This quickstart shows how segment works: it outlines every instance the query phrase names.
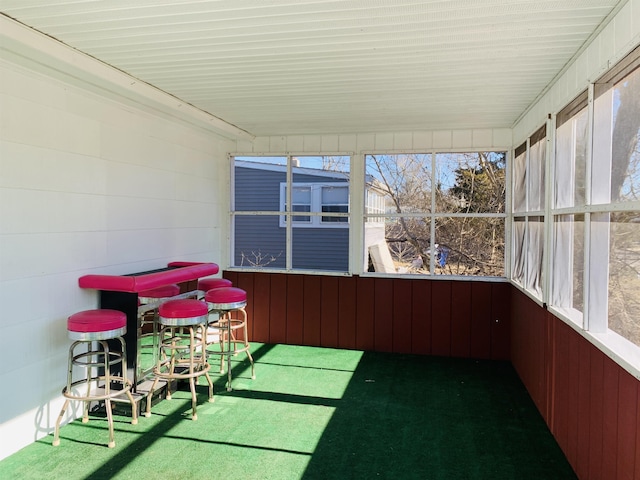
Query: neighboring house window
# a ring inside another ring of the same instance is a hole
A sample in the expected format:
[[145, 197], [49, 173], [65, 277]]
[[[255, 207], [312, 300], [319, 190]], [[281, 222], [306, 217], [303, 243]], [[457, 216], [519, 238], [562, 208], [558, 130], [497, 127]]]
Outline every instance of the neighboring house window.
[[[335, 227], [347, 227], [348, 221], [348, 216], [316, 216], [296, 215], [301, 212], [307, 212], [339, 214], [347, 214], [349, 210], [349, 183], [321, 183], [292, 183], [292, 199], [291, 218], [294, 227], [318, 228]], [[280, 210], [285, 212], [290, 210], [286, 208], [287, 192], [287, 183], [283, 181], [280, 185]], [[280, 220], [280, 227], [286, 227], [286, 215], [281, 215]]]
[[427, 153], [397, 154], [369, 154], [365, 156], [365, 176], [371, 194], [367, 195], [364, 228], [364, 266], [366, 270], [394, 274], [477, 276], [504, 276], [505, 232], [505, 180], [506, 152], [434, 152]]
[[349, 272], [349, 262], [350, 213], [349, 201], [350, 191], [350, 156], [234, 156], [232, 160], [232, 202], [231, 206], [232, 238], [231, 265], [235, 267], [317, 272], [328, 271]]

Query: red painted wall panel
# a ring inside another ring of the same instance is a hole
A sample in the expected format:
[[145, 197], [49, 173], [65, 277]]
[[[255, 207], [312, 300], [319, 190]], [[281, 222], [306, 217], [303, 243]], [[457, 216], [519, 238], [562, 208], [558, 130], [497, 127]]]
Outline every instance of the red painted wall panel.
[[[511, 301], [512, 362], [541, 410], [552, 432], [580, 479], [597, 480], [636, 480], [640, 478], [639, 454], [640, 434], [640, 382], [571, 327], [537, 305], [514, 288]], [[546, 325], [540, 329], [539, 319], [543, 317]], [[540, 373], [537, 365], [541, 365], [545, 372]]]
[[510, 339], [511, 335], [510, 322], [511, 286], [506, 283], [491, 283], [491, 358], [497, 360], [508, 360], [511, 358], [510, 345]]
[[300, 281], [303, 281], [304, 289], [303, 298], [304, 296], [302, 316], [299, 321], [303, 322], [303, 345], [316, 346], [321, 345], [321, 277], [313, 276], [300, 277]]
[[287, 277], [280, 275], [270, 275], [271, 282], [270, 287], [269, 316], [270, 320], [269, 325], [269, 343], [286, 343], [287, 318], [287, 299], [288, 295], [287, 286]]
[[412, 323], [411, 328], [412, 332], [411, 341], [411, 351], [415, 354], [431, 354], [431, 305], [432, 301], [431, 290], [431, 286], [432, 282], [426, 281], [415, 281], [411, 283], [412, 287]]
[[339, 302], [338, 289], [338, 277], [322, 277], [321, 284], [321, 326], [320, 330], [321, 334], [321, 346], [338, 348], [338, 306]]
[[[451, 281], [436, 281], [432, 283], [432, 311], [431, 315], [432, 327], [431, 333], [432, 339], [431, 351], [433, 355], [448, 356], [451, 354], [451, 312], [452, 294]], [[460, 298], [455, 301], [461, 301]]]
[[366, 350], [371, 351], [375, 350], [375, 318], [374, 314], [375, 306], [372, 297], [375, 287], [375, 278], [357, 277], [356, 280], [356, 340], [356, 348], [360, 350]]
[[473, 282], [471, 294], [471, 307], [473, 313], [471, 327], [471, 357], [478, 358], [490, 358], [491, 354], [491, 303], [492, 299], [491, 292], [491, 283]]
[[356, 336], [357, 292], [357, 283], [355, 277], [345, 277], [338, 280], [338, 344], [340, 348], [353, 349], [357, 348]]
[[393, 312], [392, 316], [393, 320], [393, 346], [392, 351], [399, 353], [411, 353], [412, 321], [412, 294], [411, 281], [406, 279], [399, 279], [393, 281]]
[[301, 278], [294, 276], [287, 276], [286, 304], [286, 315], [287, 319], [286, 330], [286, 344], [303, 345], [303, 327], [302, 314], [304, 306], [304, 284]]
[[375, 350], [383, 352], [393, 352], [393, 290], [394, 280], [390, 279], [376, 278], [374, 284], [373, 298], [374, 308], [374, 330], [375, 334], [374, 341]]
[[469, 358], [471, 354], [472, 346], [475, 340], [472, 337], [472, 323], [475, 319], [472, 302], [464, 301], [472, 297], [472, 286], [471, 282], [452, 282], [451, 287], [451, 295], [452, 299], [451, 308], [451, 355], [455, 357]]

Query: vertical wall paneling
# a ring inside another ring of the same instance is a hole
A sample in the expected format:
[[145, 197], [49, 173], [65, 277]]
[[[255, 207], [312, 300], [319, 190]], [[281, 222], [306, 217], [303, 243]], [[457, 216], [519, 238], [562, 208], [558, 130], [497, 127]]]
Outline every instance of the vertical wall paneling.
[[455, 282], [451, 284], [452, 292], [451, 317], [451, 356], [468, 358], [472, 352], [471, 345], [474, 341], [472, 334], [472, 321], [475, 321], [475, 311], [471, 303], [467, 301], [462, 301], [472, 297], [472, 287], [471, 282]]
[[590, 382], [591, 378], [590, 371], [591, 367], [590, 362], [590, 350], [593, 346], [581, 337], [575, 335], [571, 335], [579, 340], [578, 354], [579, 362], [577, 392], [578, 390], [577, 409], [578, 413], [577, 428], [577, 438], [574, 468], [579, 478], [585, 478], [588, 472], [589, 452], [589, 437], [591, 429], [591, 420], [590, 416], [591, 408], [591, 398], [589, 394], [591, 389]]
[[[509, 360], [512, 347], [508, 333], [511, 329], [510, 299], [499, 296], [512, 293], [508, 284], [445, 280], [326, 276], [256, 272], [232, 272], [224, 272], [224, 276], [247, 291], [250, 340], [258, 342], [295, 344], [390, 352]], [[529, 345], [545, 337], [536, 331], [544, 326], [537, 314], [534, 322], [522, 319], [522, 327], [531, 330], [519, 338], [517, 329], [513, 342], [519, 348], [530, 349], [522, 356], [527, 359], [530, 353], [539, 352], [539, 347]], [[541, 378], [537, 363], [528, 361], [514, 362], [524, 378]], [[531, 309], [525, 309], [526, 315], [532, 316]], [[538, 386], [533, 392], [543, 390]], [[495, 327], [494, 319], [500, 320]]]
[[357, 303], [356, 299], [357, 293], [356, 291], [357, 285], [355, 277], [342, 277], [338, 279], [338, 344], [340, 348], [355, 349], [357, 344], [356, 337], [356, 327]]
[[491, 283], [491, 312], [490, 316], [491, 330], [491, 358], [498, 360], [509, 360], [511, 356], [510, 351], [510, 338], [511, 334], [510, 323], [511, 286], [506, 283]]
[[471, 307], [473, 313], [471, 327], [471, 356], [478, 358], [490, 358], [491, 342], [491, 283], [473, 282], [471, 290]]
[[270, 275], [270, 281], [269, 322], [269, 343], [286, 343], [287, 319], [287, 300], [289, 292], [287, 290], [287, 276], [281, 275]]
[[374, 290], [372, 298], [374, 303], [374, 321], [375, 337], [374, 342], [375, 346], [375, 350], [383, 352], [393, 352], [393, 290], [394, 280], [385, 278], [376, 278], [374, 284]]
[[431, 281], [414, 281], [412, 284], [412, 322], [411, 351], [415, 354], [431, 354], [431, 349]]
[[636, 467], [635, 460], [636, 448], [634, 444], [640, 420], [637, 416], [638, 394], [638, 381], [626, 371], [619, 371], [619, 377], [618, 414], [617, 441], [618, 446], [617, 453], [617, 471], [620, 472], [619, 478], [624, 478], [629, 480], [633, 480], [633, 473]]
[[[512, 333], [512, 362], [578, 477], [590, 480], [635, 480], [640, 478], [639, 454], [640, 434], [640, 382], [570, 326], [533, 302], [516, 289], [512, 289], [512, 321], [510, 326]], [[544, 371], [540, 372], [536, 365], [541, 365]]]
[[403, 279], [394, 280], [393, 291], [393, 351], [400, 353], [411, 353], [412, 321], [412, 297], [411, 280]]
[[604, 364], [604, 383], [603, 422], [602, 428], [603, 434], [603, 474], [606, 472], [611, 476], [607, 478], [615, 479], [617, 474], [617, 460], [618, 438], [617, 434], [618, 416], [618, 394], [619, 388], [618, 375], [619, 367], [610, 358], [606, 357]]
[[589, 395], [591, 404], [590, 417], [589, 421], [591, 425], [589, 434], [587, 478], [601, 478], [602, 466], [603, 434], [602, 429], [603, 415], [604, 387], [603, 383], [604, 371], [604, 354], [598, 349], [592, 347], [590, 351], [590, 363], [591, 369], [590, 388]]
[[375, 288], [375, 279], [368, 277], [356, 277], [357, 286], [356, 291], [356, 348], [360, 350], [375, 350], [375, 338], [374, 303], [371, 298]]
[[303, 345], [317, 346], [321, 345], [321, 284], [321, 277], [315, 276], [306, 276], [302, 278], [304, 287], [303, 298], [303, 310], [301, 320], [303, 324]]
[[327, 347], [338, 347], [338, 307], [339, 303], [338, 290], [338, 277], [328, 276], [321, 279], [321, 310], [320, 314], [321, 322], [321, 345]]
[[286, 338], [285, 343], [289, 344], [300, 345], [304, 344], [303, 335], [304, 287], [304, 283], [301, 277], [292, 275], [287, 277], [286, 300], [286, 315], [287, 319], [286, 328]]
[[271, 289], [270, 274], [262, 273], [256, 273], [254, 279], [253, 309], [254, 311], [254, 326], [253, 331], [255, 337], [251, 340], [267, 343], [270, 341], [270, 311]]
[[433, 355], [449, 356], [451, 352], [451, 297], [451, 281], [436, 281], [432, 283], [432, 313], [431, 317], [432, 323], [432, 346], [431, 351]]
[[249, 338], [254, 338], [254, 306], [256, 302], [252, 299], [254, 298], [253, 275], [249, 275], [245, 273], [234, 273], [234, 278], [228, 277], [233, 283], [237, 287], [246, 291], [247, 293], [247, 305], [245, 308], [247, 315], [247, 322], [248, 324], [247, 329]]

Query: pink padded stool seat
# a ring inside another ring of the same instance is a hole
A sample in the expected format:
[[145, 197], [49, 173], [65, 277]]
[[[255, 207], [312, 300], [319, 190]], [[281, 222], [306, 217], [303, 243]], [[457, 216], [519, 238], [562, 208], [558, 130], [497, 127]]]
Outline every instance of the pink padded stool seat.
[[210, 303], [213, 310], [218, 310], [225, 311], [239, 309], [245, 307], [247, 303], [247, 296], [246, 291], [235, 287], [225, 287], [223, 288], [219, 288], [208, 291], [205, 296], [205, 300]]
[[227, 287], [232, 287], [233, 285], [232, 281], [222, 278], [205, 278], [198, 281], [198, 290], [205, 292], [213, 289]]
[[151, 300], [173, 297], [180, 293], [180, 288], [176, 283], [167, 285], [148, 290], [143, 291], [138, 293], [138, 296], [141, 303], [147, 303]]
[[[127, 329], [127, 318], [125, 313], [117, 310], [98, 309], [79, 312], [68, 317], [67, 323], [68, 335], [74, 341], [69, 350], [67, 384], [62, 390], [65, 401], [56, 422], [52, 446], [60, 445], [59, 430], [66, 411], [71, 401], [82, 401], [84, 405], [82, 421], [86, 423], [89, 419], [89, 403], [104, 401], [108, 424], [109, 436], [108, 447], [115, 447], [111, 401], [117, 401], [131, 403], [132, 417], [132, 424], [137, 424], [137, 407], [131, 393], [132, 383], [127, 377], [126, 343], [123, 337]], [[112, 367], [120, 365], [120, 374], [112, 372]], [[119, 344], [119, 348], [112, 349], [111, 343]], [[83, 375], [79, 375], [79, 369]]]
[[191, 299], [181, 299], [177, 300], [171, 300], [162, 304], [159, 309], [160, 322], [164, 325], [175, 326], [185, 326], [203, 324], [207, 322], [208, 308], [207, 304], [199, 300]]
[[74, 340], [100, 340], [116, 338], [125, 334], [127, 321], [125, 313], [117, 310], [102, 309], [96, 310], [88, 310], [76, 313], [70, 316], [67, 321], [67, 326], [69, 337]]
[[[146, 416], [151, 416], [151, 401], [153, 393], [160, 379], [166, 380], [169, 385], [170, 380], [189, 380], [192, 400], [192, 419], [197, 421], [197, 410], [196, 384], [197, 378], [204, 375], [209, 387], [209, 402], [213, 402], [213, 383], [208, 372], [211, 366], [207, 363], [206, 352], [206, 327], [208, 316], [208, 305], [203, 301], [192, 299], [179, 299], [166, 301], [159, 308], [159, 322], [162, 327], [159, 336], [159, 354], [156, 365], [153, 370], [155, 378], [148, 394]], [[167, 384], [167, 399], [171, 399], [171, 391]]]

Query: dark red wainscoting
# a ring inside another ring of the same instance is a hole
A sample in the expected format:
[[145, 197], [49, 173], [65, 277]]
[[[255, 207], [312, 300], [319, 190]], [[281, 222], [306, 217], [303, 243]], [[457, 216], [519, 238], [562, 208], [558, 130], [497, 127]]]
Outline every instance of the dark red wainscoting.
[[465, 281], [300, 275], [296, 274], [228, 272], [223, 275], [248, 293], [248, 313], [250, 317], [250, 339], [258, 342], [295, 344], [375, 351], [508, 360], [510, 356], [510, 285], [505, 283]]
[[640, 382], [570, 326], [541, 307], [513, 287], [511, 303], [512, 362], [578, 477], [583, 480], [640, 480]]

